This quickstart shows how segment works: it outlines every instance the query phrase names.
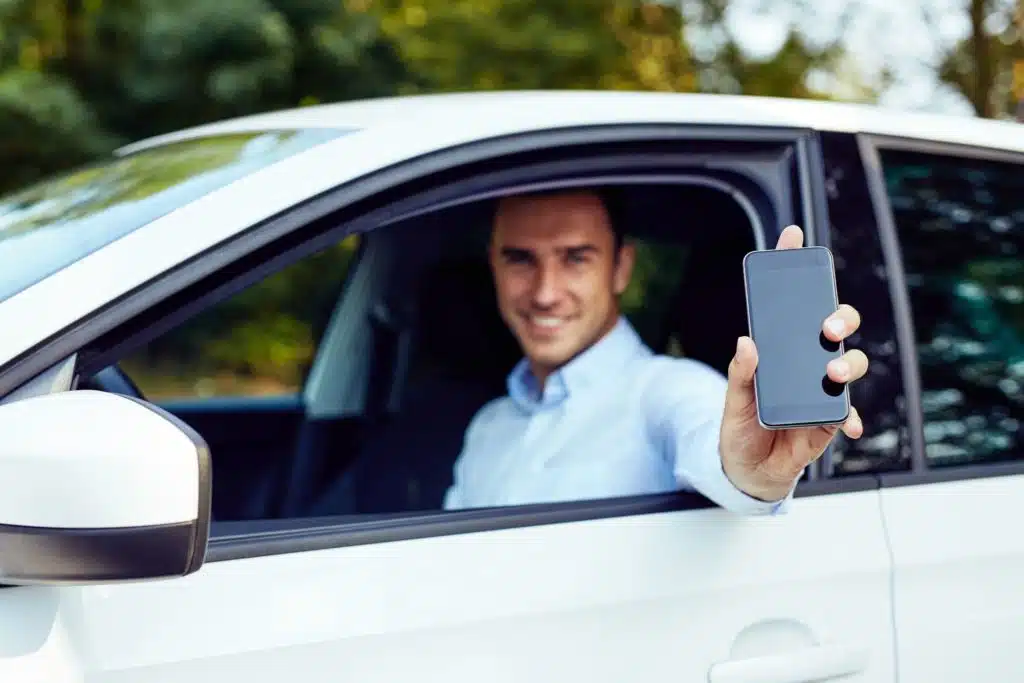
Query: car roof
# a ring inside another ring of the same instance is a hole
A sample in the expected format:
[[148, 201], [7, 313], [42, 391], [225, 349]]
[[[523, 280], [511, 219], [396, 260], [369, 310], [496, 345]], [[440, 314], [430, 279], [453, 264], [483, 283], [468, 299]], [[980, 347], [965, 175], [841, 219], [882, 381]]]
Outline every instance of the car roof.
[[588, 110], [603, 109], [604, 121], [611, 110], [615, 119], [627, 124], [642, 111], [641, 120], [648, 120], [653, 109], [668, 122], [804, 128], [822, 131], [862, 133], [1024, 152], [1024, 126], [1018, 122], [899, 110], [873, 105], [802, 99], [731, 95], [606, 91], [499, 91], [400, 96], [358, 100], [268, 112], [211, 123], [145, 139], [119, 149], [119, 155], [176, 141], [212, 135], [261, 131], [324, 128], [363, 130], [383, 125], [414, 125], [429, 130], [428, 125], [458, 125], [459, 121], [479, 120], [480, 116], [513, 118], [525, 108], [535, 115], [548, 111], [563, 113], [567, 108], [579, 112], [581, 126], [587, 124]]

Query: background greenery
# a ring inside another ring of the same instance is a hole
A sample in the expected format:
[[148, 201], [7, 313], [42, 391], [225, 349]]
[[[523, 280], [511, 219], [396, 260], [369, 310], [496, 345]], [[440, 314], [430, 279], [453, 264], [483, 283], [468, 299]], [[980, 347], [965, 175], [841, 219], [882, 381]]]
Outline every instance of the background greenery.
[[[398, 94], [498, 89], [547, 88], [725, 92], [803, 98], [835, 97], [811, 84], [832, 83], [845, 98], [873, 101], [879, 92], [859, 80], [839, 42], [816, 44], [794, 29], [775, 54], [759, 60], [747, 56], [725, 22], [728, 0], [694, 0], [670, 4], [637, 0], [48, 0], [1, 0], [0, 5], [0, 191], [9, 191], [106, 155], [118, 145], [171, 130], [233, 116], [290, 107]], [[355, 244], [348, 243], [275, 277], [128, 361], [140, 376], [161, 378], [168, 393], [228, 393], [285, 390], [296, 385], [308, 364], [324, 311], [316, 306], [347, 267]], [[946, 54], [937, 75], [966, 95], [981, 116], [1005, 116], [1014, 110], [1012, 79], [1014, 60], [1022, 58], [1020, 1], [1014, 0], [965, 0], [973, 34]], [[802, 12], [815, 12], [811, 0], [790, 0]], [[648, 266], [641, 264], [637, 287], [650, 280]], [[643, 295], [632, 292], [626, 303], [642, 301]], [[193, 168], [159, 170], [188, 175]], [[711, 44], [694, 36], [715, 36]]]

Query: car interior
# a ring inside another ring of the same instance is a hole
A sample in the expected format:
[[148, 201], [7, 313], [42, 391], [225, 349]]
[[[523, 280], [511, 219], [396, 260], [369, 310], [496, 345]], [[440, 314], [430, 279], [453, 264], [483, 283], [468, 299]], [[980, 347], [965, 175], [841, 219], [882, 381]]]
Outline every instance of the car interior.
[[[468, 424], [481, 406], [505, 393], [506, 376], [520, 357], [519, 347], [498, 313], [486, 252], [494, 201], [488, 200], [447, 208], [368, 231], [321, 342], [303, 395], [291, 402], [254, 401], [226, 409], [215, 400], [165, 406], [199, 431], [210, 445], [214, 471], [213, 518], [219, 521], [378, 515], [440, 510]], [[636, 184], [621, 187], [628, 238], [643, 246], [655, 265], [681, 262], [657, 258], [663, 254], [684, 254], [683, 267], [657, 273], [660, 290], [648, 285], [645, 296], [627, 313], [652, 350], [695, 358], [725, 374], [738, 335], [747, 334], [741, 258], [756, 246], [761, 221], [722, 189], [696, 184]], [[139, 393], [114, 365], [79, 384], [124, 393]], [[634, 278], [656, 279], [638, 268]]]

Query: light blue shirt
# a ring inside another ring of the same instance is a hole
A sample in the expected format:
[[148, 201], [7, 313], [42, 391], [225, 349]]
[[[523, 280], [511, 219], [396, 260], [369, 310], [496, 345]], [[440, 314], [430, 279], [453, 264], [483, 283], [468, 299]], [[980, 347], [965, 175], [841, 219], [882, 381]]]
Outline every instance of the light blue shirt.
[[698, 361], [655, 355], [623, 317], [610, 333], [548, 378], [541, 394], [524, 358], [508, 376], [508, 395], [488, 403], [475, 416], [465, 434], [463, 449], [454, 467], [454, 482], [445, 495], [444, 509], [454, 509], [578, 501], [694, 489], [726, 509], [745, 514], [771, 514], [785, 510], [792, 494], [780, 502], [762, 502], [738, 490], [724, 474], [719, 453], [719, 436], [727, 384], [724, 376]]

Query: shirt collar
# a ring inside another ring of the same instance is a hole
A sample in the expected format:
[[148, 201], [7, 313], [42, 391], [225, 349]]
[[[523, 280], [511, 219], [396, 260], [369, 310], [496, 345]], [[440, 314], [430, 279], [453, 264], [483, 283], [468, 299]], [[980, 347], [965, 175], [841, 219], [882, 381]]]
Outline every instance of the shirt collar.
[[558, 405], [567, 399], [572, 393], [617, 376], [626, 362], [642, 353], [650, 353], [632, 326], [624, 316], [620, 316], [616, 324], [605, 336], [554, 373], [547, 379], [542, 397], [538, 395], [538, 384], [529, 368], [528, 360], [524, 358], [516, 366], [507, 378], [507, 385], [510, 397], [523, 410], [533, 412]]

